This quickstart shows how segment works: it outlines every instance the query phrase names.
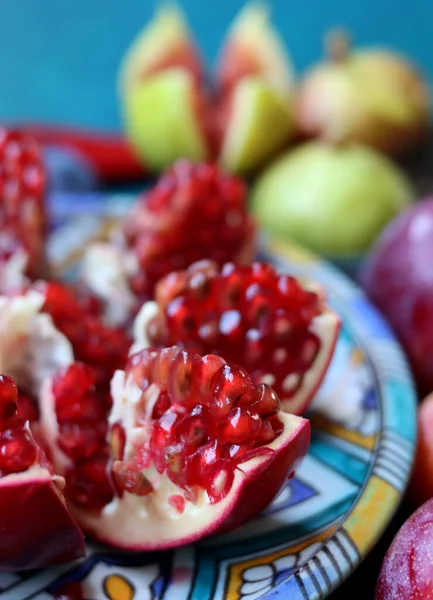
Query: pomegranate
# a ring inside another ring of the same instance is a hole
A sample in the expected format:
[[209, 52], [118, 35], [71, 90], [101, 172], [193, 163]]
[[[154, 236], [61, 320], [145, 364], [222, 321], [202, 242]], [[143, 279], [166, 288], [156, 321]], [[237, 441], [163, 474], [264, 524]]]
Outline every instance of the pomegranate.
[[333, 353], [341, 321], [326, 305], [322, 291], [305, 289], [294, 277], [277, 273], [273, 267], [264, 263], [254, 263], [250, 266], [239, 267], [227, 262], [221, 269], [212, 261], [199, 261], [184, 271], [173, 272], [159, 282], [156, 291], [156, 300], [144, 304], [134, 324], [135, 340], [133, 351], [149, 346], [168, 346], [174, 344], [201, 354], [212, 353], [220, 355], [229, 361], [240, 363], [251, 375], [256, 383], [266, 382], [272, 385], [281, 399], [283, 409], [294, 414], [302, 414], [307, 408], [323, 378]]
[[155, 283], [174, 269], [185, 268], [193, 262], [203, 258], [211, 258], [221, 265], [230, 259], [244, 264], [250, 262], [254, 254], [254, 227], [246, 208], [246, 187], [240, 179], [224, 174], [212, 164], [194, 164], [184, 161], [180, 161], [163, 175], [152, 189], [141, 196], [121, 227], [121, 243], [99, 244], [90, 248], [84, 260], [83, 279], [86, 286], [105, 301], [107, 316], [113, 323], [125, 322], [143, 300], [153, 298]]
[[[124, 371], [117, 371], [112, 382], [113, 405], [109, 417], [109, 457], [106, 441], [94, 430], [99, 418], [93, 408], [92, 383], [80, 365], [74, 365], [56, 375], [52, 381], [46, 383], [41, 404], [41, 426], [58, 472], [66, 477], [65, 493], [71, 511], [85, 531], [100, 540], [118, 547], [139, 550], [171, 548], [237, 526], [252, 517], [268, 505], [307, 452], [309, 440], [309, 421], [281, 412], [278, 396], [267, 384], [254, 385], [247, 371], [215, 355], [200, 356], [174, 347], [157, 350], [146, 349], [130, 357]], [[72, 408], [77, 403], [86, 405], [90, 427], [73, 429], [83, 413]]]
[[216, 92], [210, 91], [203, 74], [203, 68], [180, 11], [169, 8], [161, 11], [132, 44], [122, 63], [119, 78], [126, 134], [139, 158], [153, 170], [163, 170], [181, 157], [196, 161], [215, 159], [227, 170], [238, 173], [255, 170], [286, 144], [293, 133], [291, 68], [280, 39], [270, 22], [265, 6], [254, 4], [244, 9], [233, 25], [221, 54], [220, 65], [215, 88]]
[[18, 416], [18, 390], [13, 380], [4, 375], [0, 375], [0, 529], [2, 533], [0, 540], [0, 570], [9, 570], [32, 569], [64, 562], [83, 556], [85, 552], [83, 535], [77, 525], [69, 514], [60, 490], [64, 484], [63, 478], [55, 475], [52, 466], [30, 432], [28, 423]]
[[352, 141], [372, 146], [379, 151], [400, 154], [413, 148], [425, 138], [429, 130], [430, 100], [428, 86], [416, 69], [408, 60], [392, 51], [379, 48], [366, 48], [350, 52], [347, 37], [341, 32], [333, 32], [329, 37], [329, 60], [315, 67], [307, 74], [298, 91], [295, 106], [295, 118], [299, 131], [307, 136], [317, 136], [326, 140]]
[[9, 278], [5, 278], [10, 285], [10, 275], [25, 271], [32, 279], [44, 273], [46, 267], [45, 258], [46, 215], [44, 202], [45, 190], [45, 171], [41, 152], [36, 142], [25, 133], [11, 130], [0, 129], [0, 251], [1, 263], [12, 261], [7, 267], [1, 266], [0, 273], [0, 285], [4, 288], [4, 269], [9, 270]]
[[376, 600], [426, 600], [433, 596], [433, 570], [431, 558], [433, 551], [433, 498], [421, 506], [403, 525], [395, 537], [384, 559], [380, 573], [376, 593]]
[[433, 305], [431, 301], [433, 290], [433, 271], [429, 257], [433, 251], [433, 198], [420, 202], [390, 223], [373, 247], [363, 266], [360, 279], [365, 290], [372, 300], [389, 320], [408, 354], [421, 394], [423, 395], [433, 391], [433, 366], [431, 358], [433, 351]]
[[418, 413], [418, 433], [417, 448], [413, 470], [409, 488], [409, 498], [416, 507], [433, 497], [433, 403], [433, 394], [429, 394], [421, 403]]

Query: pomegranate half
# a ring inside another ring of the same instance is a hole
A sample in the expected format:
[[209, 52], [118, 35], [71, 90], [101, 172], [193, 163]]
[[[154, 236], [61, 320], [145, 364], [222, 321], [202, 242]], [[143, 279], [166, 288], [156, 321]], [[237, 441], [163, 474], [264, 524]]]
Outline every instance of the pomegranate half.
[[[109, 458], [106, 471], [91, 464], [91, 460], [81, 455], [81, 474], [86, 470], [87, 481], [77, 486], [70, 450], [59, 447], [59, 415], [67, 406], [65, 390], [70, 383], [71, 369], [66, 370], [45, 386], [41, 408], [41, 427], [52, 453], [56, 470], [66, 477], [65, 494], [71, 511], [84, 530], [95, 538], [114, 546], [138, 551], [169, 548], [188, 543], [210, 534], [231, 529], [251, 518], [270, 503], [307, 452], [309, 441], [309, 422], [302, 418], [282, 413], [277, 395], [266, 384], [255, 386], [246, 371], [214, 355], [201, 356], [172, 347], [159, 350], [146, 349], [130, 357], [124, 371], [117, 371], [112, 381], [113, 404], [109, 417]], [[104, 477], [104, 472], [109, 474], [113, 489], [105, 504], [89, 505], [89, 489], [97, 489]], [[70, 404], [80, 401], [78, 395], [86, 396], [89, 390], [80, 380]], [[107, 456], [107, 447], [101, 442], [97, 456]]]
[[32, 569], [65, 562], [84, 556], [85, 551], [83, 534], [70, 515], [60, 490], [64, 484], [63, 478], [56, 476], [42, 449], [38, 446], [30, 430], [28, 422], [18, 417], [18, 390], [12, 379], [4, 375], [0, 375], [0, 566], [0, 570], [13, 570]]
[[185, 271], [172, 272], [157, 285], [155, 301], [144, 303], [134, 323], [134, 342], [132, 352], [151, 346], [163, 347], [175, 344], [183, 348], [204, 354], [209, 353], [220, 355], [229, 361], [241, 364], [251, 375], [255, 383], [267, 383], [273, 386], [281, 400], [283, 410], [293, 414], [303, 414], [307, 409], [326, 372], [334, 350], [340, 327], [340, 319], [326, 304], [323, 290], [303, 287], [295, 278], [285, 274], [280, 274], [270, 265], [263, 263], [242, 267], [227, 262], [221, 269], [212, 261], [200, 261], [192, 265]]

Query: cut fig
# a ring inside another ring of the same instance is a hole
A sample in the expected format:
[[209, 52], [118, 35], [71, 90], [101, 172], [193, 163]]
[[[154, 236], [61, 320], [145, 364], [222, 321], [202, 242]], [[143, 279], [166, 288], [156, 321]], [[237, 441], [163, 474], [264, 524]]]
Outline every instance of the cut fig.
[[265, 4], [257, 2], [251, 2], [243, 9], [230, 28], [218, 61], [217, 83], [223, 94], [231, 92], [236, 85], [245, 78], [259, 77], [284, 97], [290, 97], [293, 87], [293, 79], [292, 66], [282, 40], [277, 30], [272, 26], [269, 16], [269, 9]]
[[106, 306], [106, 313], [115, 323], [124, 323], [144, 300], [153, 298], [155, 283], [174, 269], [185, 268], [195, 261], [204, 258], [211, 258], [221, 265], [231, 259], [241, 264], [251, 262], [255, 252], [255, 229], [246, 208], [246, 187], [240, 179], [225, 174], [212, 164], [192, 164], [186, 161], [179, 161], [159, 179], [154, 188], [142, 195], [122, 225], [122, 230], [111, 244], [91, 246], [84, 258], [83, 281], [92, 292], [100, 296]]
[[4, 375], [0, 375], [0, 555], [0, 570], [12, 570], [33, 569], [61, 563], [84, 556], [85, 552], [83, 535], [78, 526], [70, 515], [60, 491], [64, 484], [64, 480], [53, 473], [52, 465], [48, 462], [43, 451], [38, 446], [30, 431], [28, 424], [17, 416], [17, 403], [18, 391], [12, 379]]
[[146, 165], [155, 170], [161, 170], [182, 157], [197, 161], [210, 159], [215, 160], [231, 172], [248, 172], [256, 169], [287, 143], [293, 131], [291, 69], [280, 40], [270, 23], [267, 11], [260, 5], [255, 4], [247, 7], [233, 25], [221, 55], [216, 91], [208, 89], [203, 74], [203, 70], [185, 24], [176, 10], [160, 13], [128, 51], [120, 72], [122, 101], [126, 133], [137, 155]]
[[325, 374], [333, 353], [340, 327], [340, 319], [325, 303], [323, 291], [304, 288], [295, 278], [285, 274], [279, 274], [269, 264], [257, 263], [247, 267], [238, 267], [231, 263], [225, 264], [221, 269], [209, 260], [192, 264], [186, 271], [173, 272], [159, 282], [156, 291], [156, 301], [145, 303], [137, 317], [134, 326], [135, 343], [130, 351], [134, 352], [145, 347], [165, 347], [173, 344], [203, 354], [210, 353], [223, 356], [226, 360], [240, 364], [248, 371], [256, 384], [266, 382], [274, 387], [281, 400], [283, 410], [295, 414], [304, 414]]
[[139, 551], [175, 547], [214, 533], [228, 530], [248, 520], [268, 505], [307, 452], [309, 441], [309, 421], [280, 412], [277, 394], [265, 384], [255, 386], [246, 371], [214, 355], [201, 356], [172, 347], [159, 350], [144, 350], [131, 357], [124, 371], [117, 371], [112, 382], [113, 406], [109, 417], [110, 473], [114, 493], [104, 506], [101, 494], [99, 504], [89, 504], [101, 487], [105, 474], [102, 464], [103, 446], [96, 453], [99, 467], [86, 469], [85, 457], [77, 474], [77, 460], [73, 476], [60, 446], [61, 428], [59, 421], [59, 391], [64, 390], [64, 379], [70, 372], [58, 375], [51, 386], [46, 387], [42, 404], [42, 427], [51, 448], [57, 470], [66, 476], [65, 492], [71, 510], [84, 530], [97, 539], [115, 546]]

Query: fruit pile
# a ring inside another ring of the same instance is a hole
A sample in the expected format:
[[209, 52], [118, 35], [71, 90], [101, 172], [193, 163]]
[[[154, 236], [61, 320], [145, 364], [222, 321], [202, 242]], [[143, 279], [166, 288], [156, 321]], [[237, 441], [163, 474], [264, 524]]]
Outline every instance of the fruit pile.
[[[48, 264], [43, 260], [47, 219], [43, 186], [45, 170], [36, 144], [24, 134], [3, 131], [4, 147], [0, 160], [0, 172], [5, 174], [0, 200], [1, 232], [7, 241], [0, 265], [0, 520], [1, 536], [0, 569], [30, 569], [75, 559], [85, 554], [84, 534], [118, 548], [136, 551], [170, 548], [237, 527], [264, 509], [286, 483], [309, 448], [310, 425], [304, 414], [324, 376], [333, 353], [341, 323], [318, 286], [310, 288], [264, 263], [252, 262], [255, 252], [255, 229], [246, 209], [246, 186], [235, 176], [224, 174], [214, 164], [178, 162], [140, 198], [109, 241], [89, 248], [79, 282], [73, 286], [51, 279]], [[58, 597], [79, 597], [79, 590], [64, 589]]]
[[382, 48], [351, 49], [347, 35], [340, 31], [331, 31], [325, 38], [326, 58], [306, 73], [299, 83], [295, 80], [289, 55], [264, 3], [248, 3], [231, 25], [224, 41], [214, 73], [207, 73], [185, 19], [177, 7], [162, 8], [137, 36], [126, 52], [119, 71], [119, 88], [126, 135], [138, 159], [150, 170], [159, 171], [170, 166], [179, 158], [216, 161], [228, 172], [260, 176], [253, 185], [252, 208], [258, 222], [272, 236], [296, 241], [345, 265], [366, 251], [386, 224], [414, 200], [414, 191], [406, 176], [388, 155], [399, 159], [420, 146], [428, 135], [430, 102], [428, 85], [414, 65], [403, 56]]

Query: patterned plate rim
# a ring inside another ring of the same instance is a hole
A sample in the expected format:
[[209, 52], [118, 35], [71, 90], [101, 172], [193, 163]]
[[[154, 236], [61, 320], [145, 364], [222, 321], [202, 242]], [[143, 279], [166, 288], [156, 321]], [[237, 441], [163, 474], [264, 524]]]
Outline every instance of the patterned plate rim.
[[[315, 552], [306, 563], [262, 598], [286, 597], [290, 595], [308, 600], [317, 600], [326, 597], [340, 585], [359, 565], [380, 538], [398, 508], [407, 486], [414, 458], [417, 431], [416, 424], [417, 397], [411, 373], [403, 350], [385, 319], [371, 303], [360, 288], [336, 267], [310, 252], [293, 244], [263, 239], [261, 255], [282, 270], [299, 268], [306, 279], [314, 279], [330, 289], [343, 319], [355, 333], [357, 341], [361, 343], [375, 374], [380, 395], [380, 426], [368, 473], [353, 503], [341, 520], [335, 531]], [[324, 556], [332, 557], [331, 548], [337, 546], [345, 560], [342, 565], [331, 559], [333, 570], [324, 569], [321, 561]], [[397, 465], [393, 455], [395, 451], [399, 452], [399, 461]]]

